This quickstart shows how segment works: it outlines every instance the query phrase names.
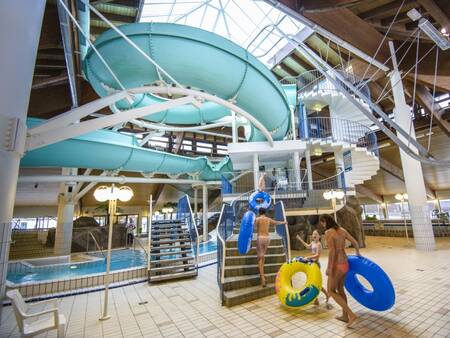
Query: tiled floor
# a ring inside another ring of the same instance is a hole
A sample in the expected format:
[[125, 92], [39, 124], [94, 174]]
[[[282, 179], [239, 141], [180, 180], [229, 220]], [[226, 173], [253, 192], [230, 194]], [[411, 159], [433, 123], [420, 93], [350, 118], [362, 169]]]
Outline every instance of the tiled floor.
[[[350, 304], [360, 318], [354, 329], [346, 329], [345, 324], [333, 319], [338, 312], [338, 307], [335, 303], [330, 311], [323, 305], [296, 310], [290, 310], [281, 306], [274, 295], [239, 306], [227, 308], [221, 306], [216, 281], [216, 269], [214, 265], [201, 269], [197, 279], [180, 281], [150, 286], [146, 283], [113, 289], [110, 310], [112, 318], [103, 322], [99, 322], [103, 292], [99, 292], [60, 299], [60, 308], [68, 319], [67, 337], [245, 337], [316, 337], [450, 337], [450, 239], [439, 240], [438, 250], [430, 253], [419, 252], [407, 245], [405, 239], [396, 238], [368, 237], [368, 248], [362, 250], [363, 254], [383, 267], [395, 284], [397, 300], [395, 306], [387, 312], [378, 313], [364, 308], [351, 299]], [[4, 307], [0, 337], [14, 337], [18, 335], [11, 307]], [[55, 331], [45, 337], [57, 336]], [[324, 257], [322, 267], [326, 266]]]

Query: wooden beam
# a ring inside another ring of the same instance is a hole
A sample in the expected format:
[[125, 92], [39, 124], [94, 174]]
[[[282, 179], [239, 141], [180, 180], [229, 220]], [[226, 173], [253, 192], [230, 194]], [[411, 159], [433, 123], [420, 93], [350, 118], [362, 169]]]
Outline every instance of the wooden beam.
[[[436, 90], [446, 92], [450, 92], [450, 76], [438, 75], [436, 79]], [[430, 87], [433, 87], [434, 83], [434, 75], [417, 74], [417, 83]], [[406, 78], [413, 81], [414, 79], [414, 74], [406, 74]], [[420, 72], [420, 67], [419, 70]]]
[[355, 4], [358, 0], [300, 0], [299, 3], [299, 8], [298, 8], [300, 12], [320, 12], [338, 8], [349, 7]]
[[351, 58], [350, 64], [352, 68], [353, 73], [356, 77], [361, 78], [365, 73], [364, 79], [369, 79], [373, 74], [374, 76], [371, 81], [376, 81], [381, 78], [385, 76], [385, 73], [377, 68], [373, 66], [368, 67], [369, 65], [368, 63], [361, 60], [357, 58], [353, 58], [352, 60]]
[[438, 113], [440, 110], [440, 106], [434, 102], [432, 94], [423, 85], [417, 84], [416, 87], [416, 99], [425, 110], [431, 115], [433, 115], [433, 120], [445, 133], [450, 138], [450, 123], [446, 120], [442, 118], [442, 113]]
[[[383, 18], [387, 16], [395, 15], [396, 12], [401, 4], [402, 4], [403, 0], [395, 0], [397, 1], [390, 2], [384, 5], [378, 6], [373, 9], [359, 14], [360, 18], [367, 20], [375, 18]], [[402, 11], [405, 11], [417, 6], [417, 1], [406, 1], [403, 6]]]
[[[338, 53], [337, 53], [328, 45], [320, 38], [316, 35], [318, 34], [313, 34], [306, 40], [306, 44], [316, 51], [318, 55], [321, 55], [324, 60], [327, 58], [327, 52], [328, 54], [328, 61], [331, 65], [335, 66], [341, 63], [341, 59]], [[344, 63], [347, 60], [343, 60]]]
[[[440, 28], [445, 28], [447, 32], [450, 32], [450, 20], [443, 10], [432, 0], [417, 0], [420, 4], [433, 18], [440, 26], [439, 29], [440, 31]], [[449, 6], [448, 2], [446, 6]]]
[[[403, 170], [391, 162], [381, 157], [380, 158], [380, 168], [386, 172], [387, 172], [393, 176], [404, 182], [404, 175]], [[427, 196], [433, 199], [436, 198], [436, 194], [434, 190], [430, 188], [430, 186], [424, 179]]]
[[303, 57], [296, 49], [290, 56], [293, 60], [307, 70], [308, 71], [313, 69], [316, 68], [307, 61]]
[[370, 189], [363, 185], [358, 185], [354, 187], [357, 193], [365, 196], [380, 204], [383, 203], [383, 196], [378, 194], [374, 192]]
[[[337, 36], [348, 43], [356, 47], [368, 55], [374, 55], [383, 39], [383, 35], [381, 34], [367, 22], [359, 17], [350, 10], [345, 8], [337, 9], [319, 13], [302, 13], [305, 17], [321, 27]], [[375, 59], [383, 64], [388, 59], [390, 55], [386, 39], [381, 46]], [[291, 9], [296, 10], [296, 8]]]

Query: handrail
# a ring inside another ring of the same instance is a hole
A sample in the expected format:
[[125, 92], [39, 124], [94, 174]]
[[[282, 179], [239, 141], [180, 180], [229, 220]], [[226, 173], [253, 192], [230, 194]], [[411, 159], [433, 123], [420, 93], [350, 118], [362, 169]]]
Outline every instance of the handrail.
[[148, 257], [148, 253], [147, 250], [142, 244], [139, 237], [136, 236], [134, 239], [133, 243], [136, 243], [137, 242], [141, 249], [144, 250], [145, 253]]
[[310, 141], [314, 139], [327, 139], [331, 138], [335, 141], [339, 141], [344, 142], [358, 146], [368, 148], [366, 149], [378, 156], [378, 146], [375, 131], [361, 123], [354, 121], [339, 118], [329, 117], [308, 117], [300, 120], [300, 131], [299, 139], [307, 141]]
[[[284, 204], [282, 201], [278, 201], [275, 205], [274, 203], [274, 208], [276, 208], [278, 204], [279, 205], [281, 206], [281, 211], [283, 218], [284, 224], [276, 226], [275, 229], [276, 233], [282, 237], [285, 242], [285, 250], [288, 263], [291, 259], [290, 244], [290, 238], [288, 226], [286, 217], [285, 212]], [[284, 239], [283, 235], [279, 233], [278, 228], [280, 226], [284, 226], [285, 237]]]
[[103, 253], [103, 248], [100, 246], [95, 237], [90, 230], [88, 233], [92, 238], [94, 240], [94, 244], [95, 244], [97, 248], [106, 259], [104, 252]]
[[192, 222], [192, 227], [193, 225], [196, 235], [196, 243], [195, 241], [196, 249], [195, 259], [196, 269], [198, 273], [199, 257], [199, 235], [197, 226], [194, 215], [193, 214], [192, 209], [190, 204], [188, 195], [186, 195], [187, 203], [187, 204], [189, 208], [190, 217]]
[[[220, 241], [222, 250], [220, 254], [222, 256], [218, 258], [217, 262], [219, 263], [219, 258], [220, 260], [220, 285], [221, 287], [224, 283], [224, 268], [225, 264], [226, 248], [225, 240], [222, 237], [219, 230], [220, 223], [221, 223], [224, 210], [224, 209], [227, 204], [228, 203], [223, 203], [219, 219], [216, 228], [217, 239]], [[221, 290], [222, 292], [222, 286], [221, 288], [220, 286]]]
[[[190, 220], [186, 222], [189, 229], [190, 239], [192, 244], [193, 236], [193, 230], [195, 233], [195, 254], [194, 259], [195, 257], [195, 263], [197, 272], [198, 272], [199, 256], [199, 235], [196, 222], [192, 210], [189, 200], [189, 196], [187, 194], [178, 200], [178, 208], [177, 212], [178, 216], [184, 219], [190, 218]], [[183, 202], [187, 204], [186, 211], [182, 204]]]

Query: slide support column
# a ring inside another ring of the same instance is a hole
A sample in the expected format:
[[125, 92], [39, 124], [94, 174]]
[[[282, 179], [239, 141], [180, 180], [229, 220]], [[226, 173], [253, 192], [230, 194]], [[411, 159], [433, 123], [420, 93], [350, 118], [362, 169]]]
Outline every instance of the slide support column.
[[[431, 251], [435, 249], [435, 240], [430, 216], [428, 211], [426, 191], [421, 163], [407, 155], [403, 150], [399, 150], [404, 173], [405, 185], [408, 196], [408, 201], [414, 237], [417, 250]], [[389, 45], [391, 53], [393, 65], [393, 70], [390, 74], [390, 79], [395, 106], [394, 111], [395, 122], [403, 129], [410, 131], [410, 137], [415, 138], [415, 133], [414, 126], [410, 129], [411, 117], [410, 107], [406, 104], [401, 76], [397, 66], [394, 44], [390, 40]], [[406, 143], [408, 142], [399, 134], [396, 135]]]
[[[0, 44], [2, 48], [0, 60], [0, 176], [0, 302], [4, 300], [11, 233], [11, 225], [15, 200], [20, 159], [25, 150], [26, 130], [26, 119], [41, 28], [46, 0], [40, 0], [30, 1], [26, 0], [17, 0], [13, 1], [0, 1], [0, 11], [2, 19], [0, 21]], [[0, 322], [2, 308], [0, 305]]]

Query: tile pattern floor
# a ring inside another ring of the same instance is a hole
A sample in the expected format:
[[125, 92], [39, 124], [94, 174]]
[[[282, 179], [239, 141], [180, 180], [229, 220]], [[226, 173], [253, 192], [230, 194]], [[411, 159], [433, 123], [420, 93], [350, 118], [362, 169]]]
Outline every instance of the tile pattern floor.
[[[131, 337], [318, 337], [450, 337], [450, 239], [438, 239], [438, 250], [434, 252], [418, 252], [402, 238], [368, 237], [368, 248], [361, 250], [363, 254], [381, 265], [390, 276], [396, 288], [396, 305], [389, 311], [377, 313], [364, 308], [350, 298], [350, 304], [360, 318], [353, 329], [346, 329], [345, 324], [333, 319], [338, 313], [338, 306], [333, 302], [333, 309], [327, 309], [321, 300], [322, 305], [294, 310], [283, 308], [274, 295], [231, 308], [221, 307], [219, 299], [215, 265], [201, 269], [197, 279], [183, 280], [150, 286], [146, 283], [113, 289], [110, 305], [111, 320], [99, 322], [103, 292], [98, 292], [59, 299], [61, 310], [68, 319], [67, 337]], [[0, 337], [17, 337], [18, 333], [12, 309], [4, 306]], [[39, 337], [56, 337], [55, 331]], [[322, 270], [326, 265], [326, 252], [322, 260]]]

